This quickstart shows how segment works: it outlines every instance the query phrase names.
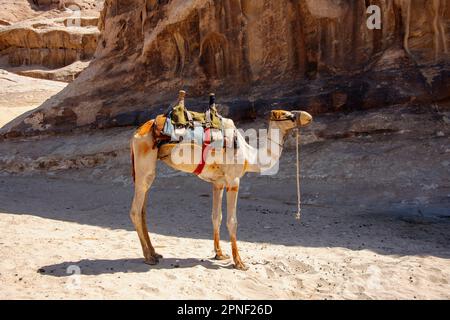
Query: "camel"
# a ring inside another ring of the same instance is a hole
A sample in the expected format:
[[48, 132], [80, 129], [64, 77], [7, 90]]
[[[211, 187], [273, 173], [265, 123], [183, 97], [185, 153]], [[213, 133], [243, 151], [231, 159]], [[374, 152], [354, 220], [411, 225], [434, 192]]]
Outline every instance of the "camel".
[[[239, 143], [239, 148], [235, 150], [224, 148], [210, 152], [221, 152], [232, 158], [240, 156], [243, 161], [220, 163], [206, 163], [200, 173], [196, 171], [199, 163], [176, 163], [170, 155], [180, 144], [166, 144], [156, 148], [152, 131], [154, 120], [148, 121], [136, 131], [130, 142], [133, 175], [135, 184], [135, 191], [130, 212], [130, 216], [138, 235], [143, 250], [144, 262], [150, 265], [156, 265], [163, 256], [156, 252], [151, 242], [146, 223], [146, 211], [148, 191], [155, 179], [157, 161], [159, 160], [176, 170], [191, 173], [196, 173], [199, 178], [212, 184], [212, 218], [215, 259], [220, 261], [231, 258], [223, 252], [220, 245], [220, 236], [219, 232], [222, 219], [222, 202], [224, 190], [226, 190], [226, 201], [227, 219], [226, 223], [230, 238], [234, 268], [241, 270], [248, 270], [239, 255], [237, 243], [237, 217], [236, 213], [240, 179], [248, 172], [260, 173], [276, 164], [280, 157], [285, 137], [294, 129], [308, 125], [312, 120], [312, 116], [305, 111], [294, 111], [272, 110], [269, 124], [269, 134], [276, 129], [279, 133], [267, 147], [267, 155], [273, 160], [268, 168], [254, 161], [257, 150], [246, 142], [245, 138], [238, 131], [235, 137]], [[232, 119], [223, 118], [222, 122], [224, 129], [237, 131]], [[191, 148], [202, 148], [192, 144]]]

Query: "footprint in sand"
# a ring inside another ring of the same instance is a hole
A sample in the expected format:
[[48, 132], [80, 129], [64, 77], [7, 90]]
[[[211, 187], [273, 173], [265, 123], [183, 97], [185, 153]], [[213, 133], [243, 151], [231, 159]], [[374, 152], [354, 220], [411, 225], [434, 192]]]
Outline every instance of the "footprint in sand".
[[440, 276], [435, 275], [431, 275], [427, 278], [433, 283], [440, 284], [448, 284], [448, 282], [442, 274], [440, 272]]
[[316, 270], [310, 265], [298, 260], [293, 260], [290, 264], [291, 268], [295, 270], [296, 273], [316, 273]]
[[298, 289], [303, 289], [304, 287], [303, 280], [299, 278], [295, 278], [294, 281], [294, 287]]
[[273, 278], [275, 277], [275, 273], [272, 269], [274, 268], [271, 266], [267, 266], [264, 268], [267, 276], [267, 278]]
[[170, 273], [166, 273], [168, 274], [165, 274], [166, 278], [168, 278], [170, 280], [176, 280], [177, 278], [178, 277]]
[[251, 299], [252, 298], [273, 298], [277, 297], [277, 294], [270, 290], [266, 290], [268, 289], [266, 285], [265, 284], [261, 284], [260, 282], [253, 278], [249, 278], [244, 280], [239, 281], [237, 286], [238, 290], [242, 295]]
[[145, 284], [143, 285], [142, 285], [140, 289], [145, 292], [151, 294], [155, 294], [160, 292], [160, 290], [159, 289], [154, 287], [149, 287], [151, 286]]

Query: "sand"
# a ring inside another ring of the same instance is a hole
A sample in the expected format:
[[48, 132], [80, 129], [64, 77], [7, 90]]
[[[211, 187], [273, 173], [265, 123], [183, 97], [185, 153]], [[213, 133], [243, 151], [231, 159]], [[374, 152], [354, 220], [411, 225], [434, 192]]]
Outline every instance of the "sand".
[[38, 79], [18, 75], [5, 71], [7, 70], [0, 69], [0, 128], [1, 128], [12, 120], [25, 113], [38, 107], [49, 98], [60, 91], [68, 85], [62, 82]]
[[[303, 217], [300, 223], [295, 220], [295, 185], [292, 148], [283, 155], [279, 175], [272, 177], [249, 176], [242, 180], [238, 208], [238, 242], [242, 259], [250, 268], [246, 272], [234, 270], [231, 261], [213, 261], [210, 186], [193, 177], [169, 172], [160, 164], [158, 176], [150, 193], [148, 222], [152, 239], [157, 251], [165, 257], [158, 266], [144, 265], [138, 239], [128, 215], [133, 193], [129, 173], [128, 139], [133, 128], [48, 138], [38, 142], [34, 139], [1, 141], [0, 149], [0, 299], [331, 299], [450, 299], [450, 224], [448, 218], [448, 158], [447, 136], [433, 132], [442, 123], [434, 120], [435, 115], [395, 113], [390, 109], [360, 116], [341, 116], [338, 122], [317, 117], [309, 135], [304, 136], [310, 143], [302, 148]], [[31, 110], [65, 87], [64, 83], [32, 79], [1, 71], [0, 76], [0, 127], [22, 113]], [[340, 132], [340, 127], [356, 130], [361, 123], [364, 132], [367, 123], [398, 128], [393, 135], [364, 135], [346, 139], [318, 140], [313, 132], [327, 126], [329, 132]], [[222, 248], [230, 255], [230, 249], [226, 228], [222, 225]], [[420, 145], [412, 144], [419, 135]], [[377, 123], [381, 113], [384, 120]]]
[[[152, 239], [158, 252], [165, 255], [158, 266], [149, 266], [143, 263], [139, 242], [128, 216], [132, 187], [119, 184], [76, 181], [59, 178], [5, 176], [0, 178], [0, 299], [123, 299], [390, 299], [450, 299], [450, 242], [448, 238], [448, 224], [427, 222], [415, 223], [381, 214], [369, 214], [350, 208], [321, 208], [305, 205], [302, 223], [296, 222], [292, 213], [293, 205], [270, 199], [262, 183], [252, 185], [254, 197], [242, 196], [239, 201], [239, 229], [238, 234], [241, 255], [250, 268], [245, 272], [233, 269], [230, 261], [214, 262], [211, 235], [209, 186], [192, 177], [159, 178], [159, 183], [151, 190], [149, 209], [149, 223]], [[166, 199], [170, 193], [179, 192], [181, 187], [185, 190], [176, 203]], [[223, 248], [230, 254], [229, 242], [223, 241]], [[79, 276], [69, 275], [73, 270], [82, 272]], [[222, 238], [228, 240], [226, 231], [223, 227]]]

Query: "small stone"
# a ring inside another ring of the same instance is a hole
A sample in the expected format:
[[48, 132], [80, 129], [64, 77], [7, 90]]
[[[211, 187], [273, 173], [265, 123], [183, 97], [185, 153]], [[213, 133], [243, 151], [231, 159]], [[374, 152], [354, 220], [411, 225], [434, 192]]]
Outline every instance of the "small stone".
[[450, 124], [450, 119], [448, 117], [444, 116], [443, 119], [443, 120], [446, 124]]

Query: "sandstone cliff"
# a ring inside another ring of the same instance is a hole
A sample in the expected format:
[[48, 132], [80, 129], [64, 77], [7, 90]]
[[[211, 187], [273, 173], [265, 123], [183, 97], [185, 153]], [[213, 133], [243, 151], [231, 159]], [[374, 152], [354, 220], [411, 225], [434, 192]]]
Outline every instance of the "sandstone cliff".
[[[145, 0], [106, 0], [99, 24], [101, 32], [93, 63], [71, 85], [30, 114], [7, 125], [3, 130], [9, 136], [38, 133], [43, 131], [58, 132], [86, 126], [97, 128], [137, 124], [166, 108], [178, 89], [185, 88], [192, 99], [188, 105], [194, 109], [206, 101], [207, 91], [216, 90], [225, 114], [237, 119], [261, 115], [270, 108], [300, 108], [315, 113], [357, 110], [400, 104], [448, 104], [450, 96], [450, 63], [449, 46], [450, 6], [447, 1], [427, 0], [282, 0], [278, 1], [260, 0], [177, 0], [167, 1]], [[372, 4], [378, 5], [382, 12], [382, 30], [369, 30], [366, 25], [367, 15], [366, 8]]]
[[0, 20], [4, 22], [0, 28], [0, 68], [19, 74], [33, 77], [70, 82], [86, 67], [93, 56], [97, 46], [97, 40], [99, 33], [97, 26], [102, 1], [90, 0], [77, 0], [66, 3], [66, 8], [58, 7], [58, 1], [31, 1], [22, 0], [4, 4], [0, 1], [0, 6], [5, 10], [0, 13]]

